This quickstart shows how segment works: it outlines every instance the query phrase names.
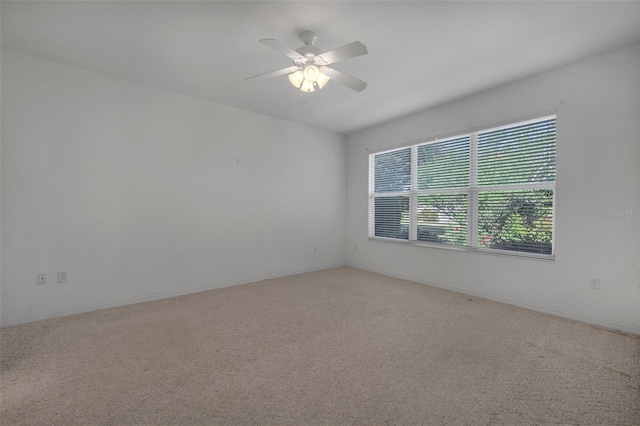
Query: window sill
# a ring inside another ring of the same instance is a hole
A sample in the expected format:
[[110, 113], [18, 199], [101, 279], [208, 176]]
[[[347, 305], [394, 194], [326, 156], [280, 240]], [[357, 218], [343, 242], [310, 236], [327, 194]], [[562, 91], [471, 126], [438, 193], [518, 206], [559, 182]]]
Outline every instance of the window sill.
[[486, 254], [487, 255], [504, 257], [521, 258], [533, 260], [550, 261], [555, 261], [555, 255], [550, 255], [522, 252], [512, 252], [503, 250], [491, 249], [474, 248], [458, 246], [452, 246], [441, 244], [436, 244], [419, 241], [411, 241], [380, 237], [368, 237], [370, 241], [398, 244], [452, 251], [460, 252]]

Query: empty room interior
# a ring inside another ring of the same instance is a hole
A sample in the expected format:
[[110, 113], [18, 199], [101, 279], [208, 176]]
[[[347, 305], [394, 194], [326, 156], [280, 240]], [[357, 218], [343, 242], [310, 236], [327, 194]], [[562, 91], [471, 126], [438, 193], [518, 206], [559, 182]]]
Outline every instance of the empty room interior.
[[478, 425], [640, 425], [640, 2], [248, 1], [79, 1], [1, 1], [0, 420], [1, 425], [323, 425], [327, 424]]

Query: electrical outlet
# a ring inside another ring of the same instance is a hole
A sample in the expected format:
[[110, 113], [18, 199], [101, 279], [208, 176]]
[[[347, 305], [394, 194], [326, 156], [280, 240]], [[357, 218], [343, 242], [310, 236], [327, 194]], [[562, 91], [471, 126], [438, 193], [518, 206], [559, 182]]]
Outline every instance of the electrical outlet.
[[356, 250], [357, 250], [357, 244], [354, 243], [353, 245], [353, 249]]
[[600, 288], [600, 279], [598, 278], [592, 278], [590, 279], [589, 288], [592, 289], [599, 290]]
[[317, 252], [317, 246], [314, 246], [313, 249], [314, 252]]
[[37, 284], [39, 285], [46, 284], [47, 282], [47, 274], [43, 273], [39, 273], [38, 275], [37, 273]]
[[57, 275], [57, 282], [60, 283], [66, 283], [68, 279], [68, 275], [66, 271], [62, 272], [58, 272]]

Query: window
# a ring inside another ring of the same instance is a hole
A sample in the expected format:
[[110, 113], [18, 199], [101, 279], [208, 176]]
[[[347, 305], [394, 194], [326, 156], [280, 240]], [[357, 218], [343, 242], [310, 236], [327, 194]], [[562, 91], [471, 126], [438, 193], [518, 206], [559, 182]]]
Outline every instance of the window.
[[553, 245], [556, 148], [556, 117], [552, 116], [374, 154], [369, 156], [369, 237], [374, 238], [400, 240], [418, 244], [463, 247], [476, 250], [534, 253], [545, 257], [553, 255]]

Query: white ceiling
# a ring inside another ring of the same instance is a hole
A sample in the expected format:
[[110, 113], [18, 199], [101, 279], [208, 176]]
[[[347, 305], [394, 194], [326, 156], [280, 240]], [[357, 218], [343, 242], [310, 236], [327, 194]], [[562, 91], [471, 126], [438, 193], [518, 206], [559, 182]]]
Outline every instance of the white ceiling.
[[[176, 91], [228, 105], [347, 134], [369, 126], [533, 74], [577, 61], [614, 48], [640, 41], [640, 2], [406, 2], [392, 1], [306, 2], [111, 2], [3, 1], [1, 5], [1, 42], [6, 48]], [[308, 103], [298, 104], [296, 91], [284, 76], [265, 81], [244, 81], [246, 77], [282, 68], [292, 63], [288, 58], [257, 42], [263, 38], [273, 38], [294, 49], [302, 45], [296, 35], [307, 28], [318, 34], [317, 45], [323, 52], [357, 40], [368, 46], [369, 54], [334, 64], [335, 68], [369, 82], [367, 89], [359, 93], [333, 82], [312, 95]]]

